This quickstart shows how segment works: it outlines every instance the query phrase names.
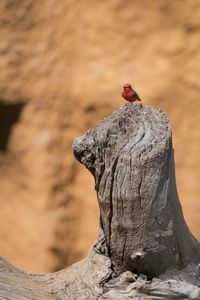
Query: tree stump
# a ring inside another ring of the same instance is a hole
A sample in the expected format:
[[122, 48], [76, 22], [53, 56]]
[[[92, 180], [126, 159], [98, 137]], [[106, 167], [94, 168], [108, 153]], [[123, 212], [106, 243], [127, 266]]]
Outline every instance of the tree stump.
[[116, 111], [108, 118], [99, 124], [94, 132], [89, 132], [84, 136], [75, 141], [73, 147], [76, 158], [86, 166], [94, 175], [100, 210], [101, 224], [105, 236], [105, 240], [112, 263], [114, 271], [119, 274], [126, 270], [146, 274], [150, 278], [157, 276], [165, 272], [168, 267], [183, 268], [190, 262], [200, 262], [200, 246], [190, 233], [184, 220], [176, 189], [174, 170], [174, 162], [170, 127], [165, 113], [149, 107], [144, 108], [139, 104], [127, 104], [122, 108]]
[[94, 176], [96, 189], [100, 212], [100, 226], [98, 238], [86, 259], [62, 271], [51, 274], [29, 274], [18, 270], [2, 260], [0, 271], [0, 299], [161, 299], [200, 299], [199, 277], [200, 273], [200, 246], [190, 232], [185, 222], [176, 189], [175, 175], [171, 131], [166, 114], [161, 111], [151, 107], [143, 106], [139, 103], [128, 103], [116, 111], [110, 116], [99, 123], [94, 131], [90, 131], [74, 141], [73, 146], [74, 155]]

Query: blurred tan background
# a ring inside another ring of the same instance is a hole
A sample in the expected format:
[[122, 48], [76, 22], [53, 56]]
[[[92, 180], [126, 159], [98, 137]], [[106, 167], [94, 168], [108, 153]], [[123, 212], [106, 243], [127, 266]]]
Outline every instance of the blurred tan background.
[[124, 103], [120, 95], [122, 83], [131, 82], [145, 104], [161, 107], [167, 112], [172, 126], [175, 152], [178, 190], [186, 219], [194, 235], [200, 240], [200, 66], [200, 0], [140, 0], [109, 0], [105, 1], [89, 0], [84, 1], [66, 0], [1, 0], [0, 5], [0, 189], [0, 254], [16, 266], [27, 270], [44, 272], [57, 270], [84, 257], [96, 236], [98, 224], [98, 209], [93, 180], [89, 172], [76, 162], [71, 151], [71, 145], [74, 138], [93, 128], [98, 120], [106, 116]]

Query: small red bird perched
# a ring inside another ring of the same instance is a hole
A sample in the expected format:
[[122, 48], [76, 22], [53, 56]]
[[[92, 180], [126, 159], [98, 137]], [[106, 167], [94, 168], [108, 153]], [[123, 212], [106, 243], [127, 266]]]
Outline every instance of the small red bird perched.
[[141, 100], [136, 92], [135, 92], [130, 84], [124, 84], [123, 88], [122, 97], [126, 100], [132, 103], [133, 102], [137, 101], [141, 101]]

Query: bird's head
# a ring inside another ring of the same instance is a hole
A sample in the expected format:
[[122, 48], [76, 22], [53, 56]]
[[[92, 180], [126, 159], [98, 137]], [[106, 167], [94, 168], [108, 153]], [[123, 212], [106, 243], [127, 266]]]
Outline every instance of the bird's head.
[[123, 87], [125, 91], [128, 90], [132, 90], [132, 86], [128, 83], [126, 83], [126, 85], [125, 83]]

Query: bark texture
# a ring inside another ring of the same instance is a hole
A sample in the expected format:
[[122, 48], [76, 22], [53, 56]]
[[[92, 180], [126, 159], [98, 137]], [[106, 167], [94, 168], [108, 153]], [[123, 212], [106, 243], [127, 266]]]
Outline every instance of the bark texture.
[[176, 189], [174, 164], [171, 131], [166, 114], [161, 111], [151, 107], [143, 107], [140, 103], [132, 104], [128, 103], [116, 111], [97, 125], [96, 129], [75, 140], [73, 144], [73, 150], [76, 158], [88, 168], [95, 178], [95, 184], [100, 211], [100, 224], [99, 235], [87, 258], [65, 270], [50, 274], [30, 274], [17, 270], [2, 259], [0, 271], [0, 299], [161, 299], [200, 299], [199, 279], [200, 246], [190, 232], [185, 222]]

